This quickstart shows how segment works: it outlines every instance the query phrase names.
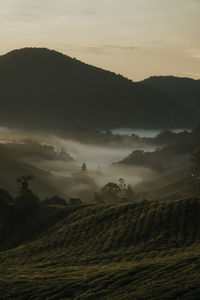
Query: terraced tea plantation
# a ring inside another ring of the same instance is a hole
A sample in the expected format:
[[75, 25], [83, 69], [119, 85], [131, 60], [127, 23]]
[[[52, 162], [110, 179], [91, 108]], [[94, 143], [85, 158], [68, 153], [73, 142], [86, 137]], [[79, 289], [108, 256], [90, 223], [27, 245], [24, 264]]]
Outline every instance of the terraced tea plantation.
[[22, 218], [15, 224], [7, 228], [0, 238], [0, 299], [117, 299], [200, 299], [200, 199], [188, 199], [170, 202], [148, 202], [108, 205], [56, 206], [42, 206], [32, 214]]

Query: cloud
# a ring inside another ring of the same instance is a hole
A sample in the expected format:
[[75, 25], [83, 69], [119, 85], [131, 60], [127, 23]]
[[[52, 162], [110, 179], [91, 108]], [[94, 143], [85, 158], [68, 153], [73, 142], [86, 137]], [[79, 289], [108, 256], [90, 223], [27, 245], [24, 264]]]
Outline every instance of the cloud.
[[128, 46], [118, 45], [105, 45], [104, 47], [108, 49], [112, 49], [123, 50], [135, 50], [139, 48], [138, 46], [126, 45]]
[[100, 54], [98, 55], [105, 54], [111, 54], [115, 51], [134, 51], [140, 48], [138, 47], [140, 46], [128, 45], [124, 45], [110, 44], [95, 46], [82, 46], [74, 45], [70, 44], [72, 45], [67, 45], [64, 47], [75, 51], [77, 51], [86, 52], [94, 54]]
[[191, 49], [185, 49], [184, 52], [191, 57], [199, 61], [200, 59], [200, 48], [193, 48]]
[[85, 6], [82, 1], [83, 0], [78, 0], [74, 1], [70, 0], [56, 0], [58, 1], [50, 0], [36, 0], [31, 2], [26, 0], [5, 0], [7, 1], [0, 0], [0, 4], [1, 10], [0, 12], [1, 16], [4, 16], [18, 20], [20, 15], [21, 19], [22, 17], [21, 21], [25, 20], [37, 20], [41, 19], [42, 20], [46, 18], [55, 18], [67, 16], [82, 15], [92, 16], [96, 14], [96, 9], [95, 5], [91, 5], [91, 1], [86, 1]]

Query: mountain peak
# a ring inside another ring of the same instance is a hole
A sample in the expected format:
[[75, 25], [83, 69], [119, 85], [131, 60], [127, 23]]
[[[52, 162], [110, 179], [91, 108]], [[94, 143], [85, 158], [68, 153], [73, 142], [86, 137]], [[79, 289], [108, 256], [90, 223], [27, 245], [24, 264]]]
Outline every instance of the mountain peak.
[[170, 82], [184, 81], [188, 80], [189, 81], [198, 81], [198, 79], [196, 80], [192, 78], [186, 77], [182, 77], [171, 75], [154, 75], [156, 76], [151, 76], [147, 78], [140, 82], [145, 83], [149, 81], [172, 81]]
[[26, 47], [24, 48], [16, 49], [9, 52], [6, 55], [24, 55], [32, 55], [37, 54], [42, 55], [40, 54], [49, 55], [56, 55], [67, 56], [55, 50], [50, 49], [43, 47]]

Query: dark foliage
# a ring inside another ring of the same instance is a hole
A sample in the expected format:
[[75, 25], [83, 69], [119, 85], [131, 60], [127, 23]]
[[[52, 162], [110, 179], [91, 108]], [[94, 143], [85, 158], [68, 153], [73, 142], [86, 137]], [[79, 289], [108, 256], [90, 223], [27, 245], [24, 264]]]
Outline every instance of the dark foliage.
[[25, 175], [27, 176], [22, 176], [17, 179], [18, 185], [19, 183], [18, 193], [17, 197], [14, 198], [14, 203], [13, 201], [14, 206], [18, 211], [21, 214], [25, 214], [31, 212], [38, 207], [39, 203], [39, 199], [29, 188], [28, 181], [32, 180], [34, 176], [30, 175]]
[[100, 204], [103, 203], [116, 203], [129, 202], [134, 201], [135, 197], [135, 194], [133, 190], [130, 185], [127, 186], [123, 178], [121, 178], [120, 177], [118, 185], [117, 183], [110, 182], [101, 188], [99, 192], [95, 192], [94, 199], [95, 202]]
[[0, 189], [0, 209], [6, 208], [12, 204], [13, 203], [13, 199], [12, 198], [8, 192], [2, 189]]
[[48, 198], [43, 201], [42, 202], [43, 205], [62, 205], [66, 206], [67, 204], [66, 200], [55, 195], [56, 196], [53, 196], [49, 198]]
[[69, 201], [69, 205], [72, 206], [81, 205], [82, 203], [81, 199], [79, 198], [70, 198]]

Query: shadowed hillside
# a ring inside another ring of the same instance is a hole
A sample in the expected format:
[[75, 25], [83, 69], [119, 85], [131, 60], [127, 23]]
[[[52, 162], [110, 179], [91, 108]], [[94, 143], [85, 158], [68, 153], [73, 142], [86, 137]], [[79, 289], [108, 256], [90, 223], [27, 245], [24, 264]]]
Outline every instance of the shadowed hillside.
[[74, 161], [66, 152], [56, 152], [54, 148], [50, 146], [41, 144], [30, 140], [25, 140], [27, 141], [16, 143], [0, 144], [0, 163], [1, 167], [0, 172], [0, 187], [6, 189], [13, 195], [16, 193], [16, 179], [20, 176], [24, 174], [32, 174], [35, 179], [32, 185], [33, 189], [37, 191], [38, 194], [42, 199], [53, 194], [63, 195], [64, 193], [66, 197], [66, 195], [62, 189], [62, 186], [66, 185], [66, 177], [56, 175], [42, 167], [42, 161], [60, 161], [63, 163]]
[[197, 109], [200, 117], [200, 80], [196, 80], [189, 78], [181, 78], [173, 76], [155, 76], [148, 78], [143, 81], [140, 82], [142, 85], [153, 88], [158, 91], [164, 94], [169, 96], [176, 101], [180, 101], [178, 102], [194, 108]]
[[30, 296], [34, 299], [182, 299], [199, 299], [200, 287], [200, 275], [199, 271], [200, 263], [199, 255], [200, 237], [200, 199], [188, 199], [171, 202], [149, 202], [145, 201], [135, 204], [101, 205], [78, 206], [74, 207], [54, 206], [42, 207], [29, 216], [23, 218], [14, 226], [7, 229], [7, 234], [1, 243], [0, 262], [1, 269], [0, 278], [0, 287], [5, 299], [24, 299]]
[[131, 81], [119, 75], [88, 65], [57, 52], [41, 48], [24, 48], [26, 49], [16, 50], [0, 57], [0, 97], [1, 111], [0, 113], [1, 125], [10, 126], [17, 128], [26, 128], [44, 130], [48, 129], [58, 133], [65, 132], [67, 126], [90, 126], [96, 128], [121, 127], [156, 128], [190, 127], [195, 124], [197, 120], [194, 113], [189, 108], [150, 88], [142, 86]]

